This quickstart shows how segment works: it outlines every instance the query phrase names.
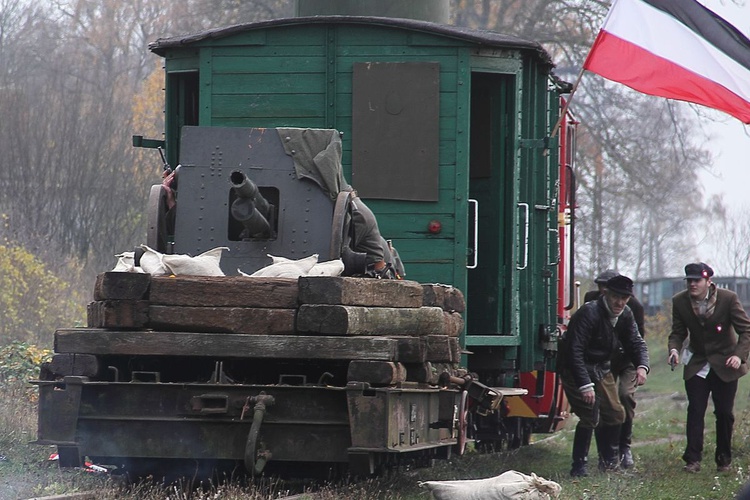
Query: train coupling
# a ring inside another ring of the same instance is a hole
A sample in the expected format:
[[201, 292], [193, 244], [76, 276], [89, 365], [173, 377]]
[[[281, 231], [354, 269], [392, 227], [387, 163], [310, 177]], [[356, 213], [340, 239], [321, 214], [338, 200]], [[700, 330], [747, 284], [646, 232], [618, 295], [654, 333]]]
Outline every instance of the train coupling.
[[503, 394], [499, 391], [475, 380], [473, 376], [469, 374], [459, 377], [444, 372], [441, 376], [439, 383], [442, 386], [456, 385], [466, 391], [469, 398], [475, 402], [470, 405], [479, 414], [484, 416], [494, 412], [498, 409], [503, 398]]

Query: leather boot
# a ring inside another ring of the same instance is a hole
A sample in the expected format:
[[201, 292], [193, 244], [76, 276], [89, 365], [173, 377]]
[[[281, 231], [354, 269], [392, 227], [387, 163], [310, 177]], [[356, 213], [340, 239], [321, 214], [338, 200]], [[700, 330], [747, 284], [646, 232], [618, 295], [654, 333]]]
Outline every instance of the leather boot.
[[634, 465], [634, 460], [631, 452], [632, 432], [633, 421], [627, 418], [622, 425], [620, 431], [619, 448], [620, 466], [625, 469], [632, 468]]
[[620, 425], [614, 426], [598, 426], [595, 431], [597, 447], [599, 454], [599, 470], [603, 472], [610, 471], [617, 471], [619, 468], [619, 447]]
[[579, 423], [576, 427], [575, 431], [572, 456], [573, 460], [572, 467], [570, 473], [571, 477], [585, 477], [588, 475], [587, 470], [587, 458], [593, 433], [593, 429], [584, 427]]

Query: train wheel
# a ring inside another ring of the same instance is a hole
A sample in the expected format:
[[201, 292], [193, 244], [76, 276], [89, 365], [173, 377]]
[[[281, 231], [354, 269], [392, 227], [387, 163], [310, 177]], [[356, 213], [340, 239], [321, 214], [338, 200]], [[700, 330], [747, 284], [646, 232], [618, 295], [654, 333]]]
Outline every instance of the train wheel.
[[508, 447], [510, 449], [517, 449], [530, 443], [531, 435], [531, 426], [525, 418], [513, 417], [513, 429], [509, 432]]
[[514, 417], [512, 420], [512, 428], [509, 432], [508, 441], [508, 449], [516, 449], [520, 448], [523, 443], [522, 440], [522, 433], [523, 429], [520, 418]]
[[162, 253], [167, 253], [167, 191], [161, 184], [152, 186], [150, 191], [147, 210], [147, 220], [148, 224], [147, 233], [147, 245], [151, 248]]
[[456, 453], [459, 455], [463, 455], [466, 449], [466, 445], [468, 438], [469, 423], [468, 400], [468, 395], [467, 391], [462, 391], [459, 404], [456, 425], [457, 436]]

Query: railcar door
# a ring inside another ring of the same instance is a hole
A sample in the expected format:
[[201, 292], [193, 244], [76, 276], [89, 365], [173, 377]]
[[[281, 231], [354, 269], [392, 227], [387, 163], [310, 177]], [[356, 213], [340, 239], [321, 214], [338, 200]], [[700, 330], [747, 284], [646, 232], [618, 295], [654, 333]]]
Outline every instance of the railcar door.
[[468, 368], [489, 385], [521, 388], [528, 391], [527, 395], [507, 398], [505, 416], [478, 420], [476, 440], [489, 442], [506, 439], [514, 446], [527, 442], [531, 432], [537, 430], [548, 432], [557, 421], [556, 399], [559, 393], [554, 371], [551, 336], [556, 322], [557, 246], [557, 211], [554, 190], [558, 174], [550, 169], [554, 159], [545, 154], [544, 149], [555, 147], [546, 137], [552, 112], [549, 106], [550, 93], [544, 72], [533, 69], [516, 73], [472, 73], [470, 140], [470, 220], [475, 221], [469, 240], [476, 243], [469, 257], [465, 346], [472, 354], [468, 356]]
[[514, 134], [513, 128], [514, 102], [513, 96], [514, 80], [513, 75], [481, 73], [472, 73], [472, 82], [470, 160], [470, 218], [475, 222], [470, 230], [470, 242], [477, 242], [469, 257], [468, 286], [467, 334], [470, 338], [475, 336], [510, 334], [513, 291], [507, 286], [514, 271], [509, 264], [513, 259], [513, 247], [516, 243], [510, 235], [514, 234], [515, 192], [517, 188], [514, 178], [513, 144]]
[[[469, 242], [475, 242], [468, 259], [467, 281], [466, 346], [473, 354], [468, 361], [477, 371], [490, 370], [498, 372], [497, 384], [511, 384], [512, 380], [503, 379], [518, 371], [544, 370], [547, 365], [539, 336], [555, 323], [555, 305], [551, 299], [556, 291], [556, 228], [557, 216], [551, 188], [554, 179], [543, 154], [544, 136], [547, 124], [547, 90], [539, 76], [526, 74], [476, 72], [472, 74], [470, 149], [470, 222]], [[521, 76], [529, 80], [519, 89], [518, 80]]]

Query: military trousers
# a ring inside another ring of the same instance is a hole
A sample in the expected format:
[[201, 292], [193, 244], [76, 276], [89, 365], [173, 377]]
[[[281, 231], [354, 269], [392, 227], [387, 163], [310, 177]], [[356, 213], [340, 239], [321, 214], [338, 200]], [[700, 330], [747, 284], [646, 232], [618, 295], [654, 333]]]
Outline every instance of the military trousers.
[[614, 426], [621, 425], [625, 420], [626, 412], [619, 396], [618, 384], [611, 372], [607, 373], [603, 378], [594, 384], [595, 400], [593, 404], [587, 404], [584, 400], [577, 384], [570, 373], [566, 371], [561, 376], [564, 391], [571, 407], [571, 411], [577, 415], [583, 427], [592, 428], [599, 426]]
[[620, 371], [617, 376], [619, 395], [620, 401], [623, 405], [626, 412], [626, 420], [632, 421], [634, 417], [636, 405], [635, 394], [637, 390], [637, 369], [631, 364], [629, 364]]

